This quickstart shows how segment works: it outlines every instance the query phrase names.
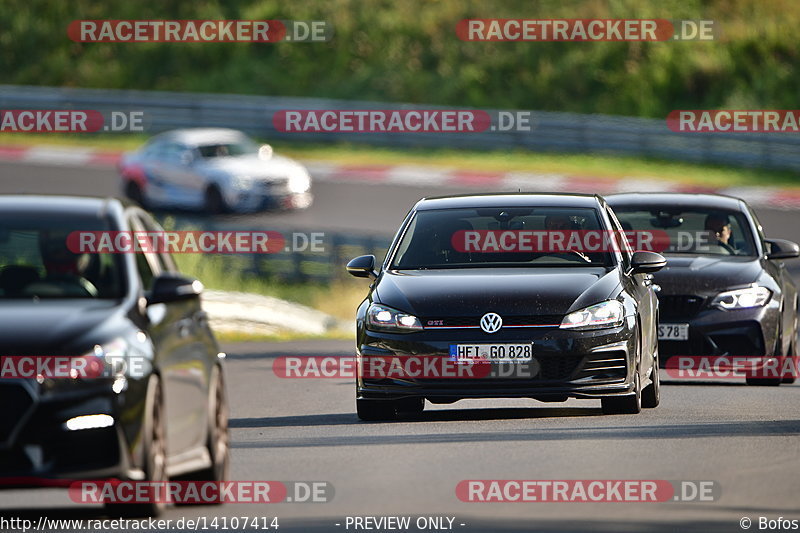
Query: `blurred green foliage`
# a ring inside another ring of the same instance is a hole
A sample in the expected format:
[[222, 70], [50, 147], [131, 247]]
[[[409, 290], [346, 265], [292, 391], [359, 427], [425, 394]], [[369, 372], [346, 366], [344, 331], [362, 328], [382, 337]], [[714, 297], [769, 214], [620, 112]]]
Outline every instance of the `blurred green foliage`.
[[[575, 0], [510, 0], [495, 2], [476, 0], [321, 0], [239, 0], [234, 2], [159, 0], [56, 1], [52, 0], [4, 0], [0, 5], [0, 78], [3, 83], [44, 85], [306, 96], [464, 106], [550, 110], [661, 117], [678, 108], [796, 108], [800, 79], [795, 70], [800, 54], [795, 33], [800, 17], [800, 3], [793, 0]], [[67, 25], [75, 19], [269, 19], [326, 20], [334, 26], [334, 39], [327, 43], [74, 43], [67, 38]], [[652, 18], [716, 20], [720, 36], [715, 42], [518, 42], [485, 43], [460, 41], [455, 34], [455, 23], [464, 18]]]

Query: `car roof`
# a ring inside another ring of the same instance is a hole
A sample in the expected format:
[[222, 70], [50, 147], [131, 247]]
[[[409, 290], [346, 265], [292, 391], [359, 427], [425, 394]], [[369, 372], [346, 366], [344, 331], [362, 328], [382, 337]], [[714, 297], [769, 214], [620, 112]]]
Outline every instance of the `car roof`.
[[104, 217], [112, 214], [119, 215], [124, 209], [123, 202], [115, 198], [86, 197], [82, 196], [50, 195], [26, 194], [10, 195], [0, 194], [0, 213], [11, 213], [28, 214], [38, 212], [44, 212], [67, 215], [76, 215]]
[[241, 140], [244, 137], [248, 137], [242, 132], [234, 129], [224, 128], [187, 128], [173, 130], [162, 133], [153, 138], [152, 140], [164, 141], [168, 140], [196, 146], [197, 145], [229, 142]]
[[735, 197], [717, 194], [703, 193], [677, 193], [665, 192], [663, 193], [623, 193], [604, 196], [606, 200], [612, 208], [647, 206], [645, 207], [655, 206], [688, 207], [686, 208], [698, 207], [737, 211], [742, 211], [744, 201]]
[[504, 207], [574, 207], [595, 208], [599, 206], [602, 199], [599, 195], [559, 193], [489, 193], [485, 194], [471, 194], [423, 198], [415, 205], [415, 210], [424, 210], [462, 208]]

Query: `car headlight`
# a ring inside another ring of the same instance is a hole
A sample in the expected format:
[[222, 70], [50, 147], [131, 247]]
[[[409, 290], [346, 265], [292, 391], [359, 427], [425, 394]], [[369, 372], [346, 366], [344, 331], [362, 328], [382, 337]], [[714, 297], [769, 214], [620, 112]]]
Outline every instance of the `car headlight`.
[[622, 325], [624, 317], [624, 309], [622, 304], [618, 301], [614, 300], [610, 300], [575, 311], [565, 316], [560, 326], [563, 329], [577, 329], [581, 330], [594, 329], [617, 327]]
[[81, 365], [77, 368], [83, 367], [83, 370], [75, 370], [74, 375], [70, 375], [73, 379], [86, 378], [90, 379], [95, 378], [116, 378], [124, 375], [127, 369], [127, 363], [126, 356], [128, 348], [128, 344], [122, 337], [101, 345], [95, 345], [93, 349], [79, 358], [83, 360]]
[[741, 309], [765, 306], [771, 298], [771, 291], [765, 287], [759, 286], [748, 287], [748, 288], [726, 291], [719, 294], [713, 299], [711, 305], [724, 310]]
[[303, 170], [299, 170], [292, 173], [288, 181], [287, 187], [291, 193], [298, 194], [306, 192], [310, 189], [311, 183], [309, 175]]
[[372, 303], [367, 310], [367, 322], [369, 329], [400, 332], [404, 332], [419, 331], [423, 329], [421, 322], [417, 317], [383, 305]]
[[45, 390], [62, 390], [71, 386], [70, 383], [93, 382], [99, 380], [105, 384], [107, 380], [112, 381], [115, 392], [119, 392], [116, 388], [124, 388], [127, 370], [129, 370], [127, 356], [129, 345], [124, 339], [119, 338], [101, 345], [95, 345], [92, 349], [80, 356], [72, 358], [69, 365], [54, 371], [54, 375], [37, 375], [37, 382], [41, 384]]

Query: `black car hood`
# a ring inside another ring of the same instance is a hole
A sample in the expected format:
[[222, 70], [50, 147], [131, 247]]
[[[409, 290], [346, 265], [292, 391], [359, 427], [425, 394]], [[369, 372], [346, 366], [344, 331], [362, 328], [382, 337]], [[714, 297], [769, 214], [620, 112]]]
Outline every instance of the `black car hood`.
[[538, 268], [534, 271], [509, 268], [492, 268], [392, 271], [384, 272], [376, 289], [377, 299], [380, 303], [423, 317], [437, 317], [478, 316], [488, 312], [494, 312], [502, 315], [564, 315], [571, 311], [610, 298], [620, 284], [618, 270], [599, 267], [562, 268]]
[[757, 258], [749, 257], [721, 256], [717, 257], [705, 256], [685, 256], [669, 255], [667, 259], [667, 266], [654, 274], [654, 280], [662, 289], [661, 294], [706, 294], [717, 293], [728, 288], [746, 285], [752, 283], [757, 280], [762, 269], [760, 262]]
[[118, 302], [113, 301], [85, 299], [53, 300], [42, 299], [37, 301], [31, 300], [0, 300], [0, 355], [77, 355], [90, 348], [93, 344], [105, 342], [121, 330], [124, 313]]

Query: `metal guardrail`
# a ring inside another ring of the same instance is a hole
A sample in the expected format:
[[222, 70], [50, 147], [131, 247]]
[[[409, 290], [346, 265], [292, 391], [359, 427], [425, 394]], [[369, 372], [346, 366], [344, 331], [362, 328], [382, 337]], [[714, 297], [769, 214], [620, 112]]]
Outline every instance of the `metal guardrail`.
[[[351, 279], [345, 268], [348, 261], [355, 257], [368, 254], [375, 255], [379, 262], [383, 261], [391, 243], [392, 235], [360, 234], [342, 232], [322, 231], [320, 251], [312, 251], [311, 246], [300, 250], [287, 251], [265, 254], [219, 254], [225, 257], [226, 269], [249, 276], [272, 280], [297, 283], [313, 281], [325, 283], [335, 280]], [[157, 218], [170, 230], [194, 231], [239, 231], [254, 230], [255, 228], [243, 226], [240, 222], [208, 218], [161, 213], [156, 213]], [[279, 231], [288, 241], [294, 233], [309, 235], [307, 230], [271, 226], [269, 229]]]
[[191, 127], [229, 127], [239, 129], [265, 139], [298, 140], [320, 142], [346, 142], [403, 147], [444, 147], [478, 149], [526, 149], [538, 151], [642, 156], [696, 162], [776, 169], [800, 170], [800, 135], [785, 133], [694, 134], [673, 132], [668, 129], [665, 120], [615, 116], [532, 111], [533, 127], [531, 131], [489, 131], [478, 133], [291, 133], [276, 131], [272, 121], [273, 114], [281, 110], [328, 109], [444, 109], [444, 106], [417, 106], [372, 102], [265, 96], [41, 87], [0, 85], [0, 109], [94, 109], [102, 112], [119, 111], [144, 111], [149, 132], [154, 133], [174, 128]]

